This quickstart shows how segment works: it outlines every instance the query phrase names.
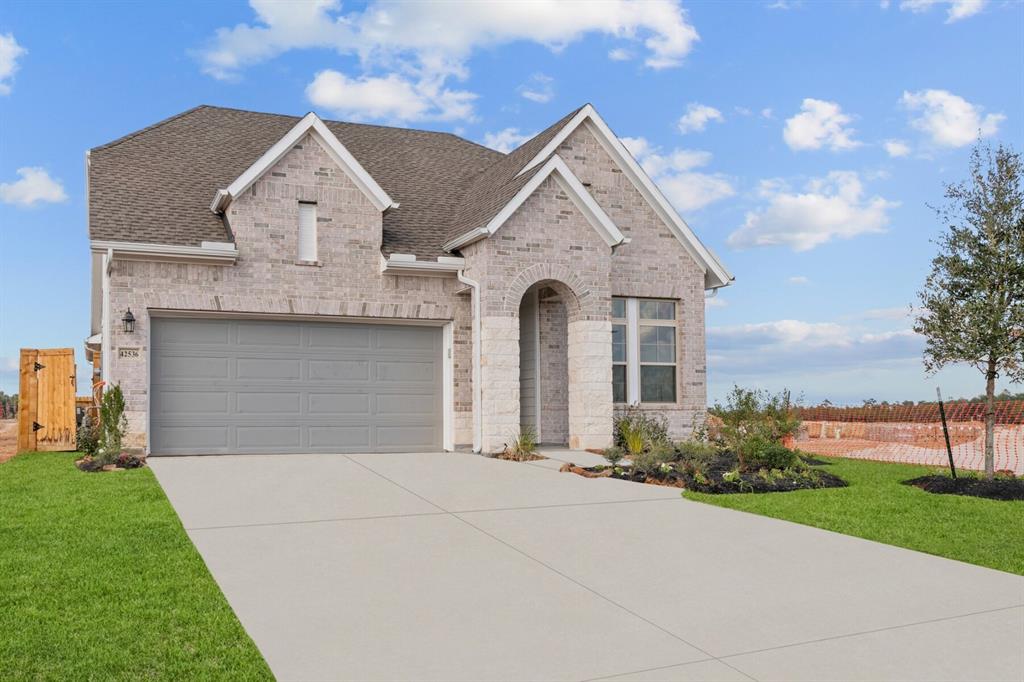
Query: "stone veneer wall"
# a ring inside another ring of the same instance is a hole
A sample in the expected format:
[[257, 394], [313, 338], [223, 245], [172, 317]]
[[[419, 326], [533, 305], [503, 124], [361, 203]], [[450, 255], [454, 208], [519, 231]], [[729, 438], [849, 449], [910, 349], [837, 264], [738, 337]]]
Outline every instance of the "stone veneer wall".
[[675, 406], [653, 405], [640, 408], [662, 414], [667, 418], [672, 436], [681, 439], [689, 434], [696, 420], [703, 420], [706, 412], [706, 377], [704, 271], [654, 211], [588, 129], [581, 125], [556, 151], [583, 183], [590, 183], [589, 192], [631, 242], [617, 248], [611, 258], [610, 289], [613, 296], [669, 298], [676, 299], [679, 322], [677, 340], [677, 402]]
[[541, 395], [542, 400], [541, 421], [541, 438], [544, 443], [555, 444], [567, 444], [569, 440], [568, 411], [568, 365], [567, 344], [568, 334], [566, 305], [561, 301], [541, 301], [539, 307], [540, 337]]
[[[128, 447], [145, 447], [147, 437], [149, 308], [201, 311], [260, 313], [399, 319], [454, 320], [454, 443], [472, 443], [471, 347], [471, 310], [469, 296], [455, 293], [464, 287], [453, 277], [386, 276], [380, 272], [381, 215], [312, 137], [307, 137], [230, 206], [228, 218], [241, 254], [235, 266], [116, 260], [111, 273], [110, 315], [113, 332], [110, 377], [125, 390], [129, 424]], [[318, 202], [318, 265], [296, 265], [298, 201]], [[135, 334], [125, 336], [118, 321], [129, 306], [137, 318]], [[118, 359], [119, 347], [140, 348], [139, 358]]]

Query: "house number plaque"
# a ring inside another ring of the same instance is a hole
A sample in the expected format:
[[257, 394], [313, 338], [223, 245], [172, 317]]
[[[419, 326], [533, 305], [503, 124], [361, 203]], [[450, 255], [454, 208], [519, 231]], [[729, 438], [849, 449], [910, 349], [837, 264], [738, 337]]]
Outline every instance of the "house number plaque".
[[118, 349], [118, 358], [140, 358], [140, 352], [139, 348], [122, 348], [124, 347]]

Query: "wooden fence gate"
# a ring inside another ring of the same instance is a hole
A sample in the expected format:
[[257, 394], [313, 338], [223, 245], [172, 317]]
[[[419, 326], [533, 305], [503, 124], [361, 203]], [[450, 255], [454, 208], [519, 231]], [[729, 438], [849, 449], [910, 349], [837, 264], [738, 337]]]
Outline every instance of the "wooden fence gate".
[[30, 451], [72, 451], [76, 449], [76, 368], [73, 348], [56, 349], [21, 349], [17, 452]]

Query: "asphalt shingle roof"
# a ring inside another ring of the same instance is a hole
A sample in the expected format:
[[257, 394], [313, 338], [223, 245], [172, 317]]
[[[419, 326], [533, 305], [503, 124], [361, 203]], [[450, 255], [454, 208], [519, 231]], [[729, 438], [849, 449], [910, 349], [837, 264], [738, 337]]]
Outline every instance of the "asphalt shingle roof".
[[[298, 122], [300, 117], [200, 106], [90, 151], [89, 176], [89, 221], [91, 239], [198, 246], [202, 241], [228, 241], [232, 239], [223, 220], [208, 208], [216, 190], [227, 187]], [[441, 246], [449, 239], [486, 224], [533, 175], [514, 175], [556, 135], [576, 110], [507, 155], [447, 133], [330, 121], [324, 123], [386, 192], [400, 205], [384, 214], [382, 248], [385, 253], [411, 253], [428, 260], [444, 254]]]

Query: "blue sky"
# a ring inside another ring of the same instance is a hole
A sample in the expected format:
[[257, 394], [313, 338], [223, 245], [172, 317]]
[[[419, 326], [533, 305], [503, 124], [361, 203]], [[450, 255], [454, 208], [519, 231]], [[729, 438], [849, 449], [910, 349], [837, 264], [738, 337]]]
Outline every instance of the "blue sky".
[[89, 331], [89, 264], [85, 217], [84, 151], [201, 103], [299, 115], [313, 109], [325, 117], [449, 131], [498, 147], [513, 144], [590, 101], [654, 177], [691, 226], [734, 272], [737, 281], [707, 304], [710, 399], [714, 400], [734, 383], [800, 392], [809, 400], [930, 399], [938, 382], [947, 395], [977, 395], [984, 387], [979, 373], [964, 367], [927, 379], [906, 312], [927, 271], [939, 225], [925, 203], [940, 203], [943, 183], [964, 177], [971, 142], [978, 136], [1024, 148], [1024, 4], [998, 1], [663, 3], [659, 2], [436, 4], [340, 3], [327, 0], [315, 3], [85, 3], [7, 2], [0, 11], [0, 390], [15, 392], [18, 347], [75, 347], [83, 370], [82, 341]]

